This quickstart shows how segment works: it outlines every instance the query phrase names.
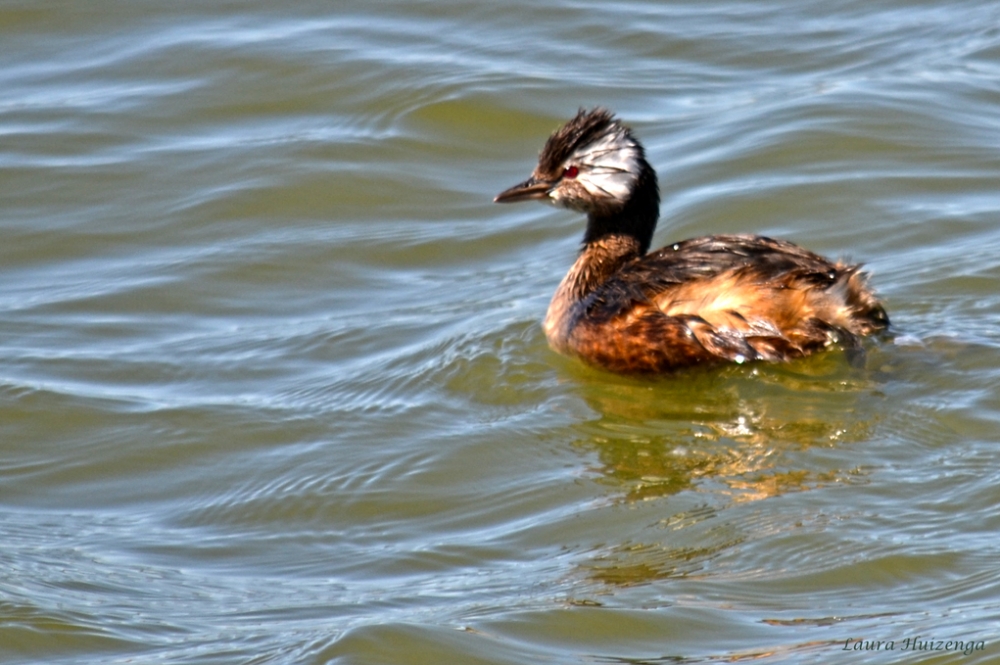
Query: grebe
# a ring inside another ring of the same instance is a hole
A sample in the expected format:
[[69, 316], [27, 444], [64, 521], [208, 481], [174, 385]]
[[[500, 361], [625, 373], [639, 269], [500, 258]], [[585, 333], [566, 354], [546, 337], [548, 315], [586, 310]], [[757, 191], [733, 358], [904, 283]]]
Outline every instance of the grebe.
[[550, 136], [529, 179], [496, 195], [495, 202], [545, 201], [587, 214], [587, 226], [581, 253], [553, 296], [543, 325], [546, 336], [553, 349], [610, 371], [625, 373], [659, 373], [695, 365], [726, 362], [779, 361], [797, 358], [834, 346], [857, 349], [861, 337], [884, 329], [890, 324], [886, 312], [867, 285], [859, 266], [833, 262], [788, 242], [751, 234], [718, 235], [686, 240], [647, 254], [659, 215], [659, 193], [656, 175], [636, 137], [606, 109], [583, 110]]

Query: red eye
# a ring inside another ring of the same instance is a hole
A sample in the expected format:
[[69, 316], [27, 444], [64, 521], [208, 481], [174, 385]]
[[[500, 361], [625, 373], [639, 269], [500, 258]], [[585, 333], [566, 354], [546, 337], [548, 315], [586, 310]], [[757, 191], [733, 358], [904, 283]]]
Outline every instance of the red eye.
[[566, 179], [572, 179], [576, 178], [579, 173], [579, 169], [575, 166], [569, 166], [563, 171], [562, 177]]

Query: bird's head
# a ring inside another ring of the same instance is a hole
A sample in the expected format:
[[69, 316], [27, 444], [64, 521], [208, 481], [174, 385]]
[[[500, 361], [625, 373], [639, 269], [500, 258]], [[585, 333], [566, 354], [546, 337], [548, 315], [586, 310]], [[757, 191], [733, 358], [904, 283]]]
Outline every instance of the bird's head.
[[[619, 123], [612, 113], [601, 107], [589, 111], [581, 109], [576, 116], [550, 136], [540, 154], [538, 164], [529, 179], [500, 193], [494, 200], [501, 203], [535, 200], [544, 201], [581, 212], [600, 216], [613, 215], [627, 204], [641, 179], [653, 171], [645, 159], [644, 150], [628, 128]], [[655, 187], [655, 174], [652, 178]]]

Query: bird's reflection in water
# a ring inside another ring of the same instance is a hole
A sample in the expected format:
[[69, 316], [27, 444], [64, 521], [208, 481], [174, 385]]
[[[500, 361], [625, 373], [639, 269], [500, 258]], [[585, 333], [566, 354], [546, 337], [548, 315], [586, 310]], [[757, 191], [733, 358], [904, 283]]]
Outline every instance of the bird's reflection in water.
[[815, 450], [847, 446], [869, 438], [879, 416], [879, 384], [873, 372], [848, 363], [842, 354], [831, 353], [790, 365], [761, 365], [687, 374], [664, 381], [646, 382], [623, 379], [588, 384], [587, 403], [600, 416], [580, 427], [585, 431], [577, 445], [595, 455], [594, 471], [599, 482], [609, 487], [608, 501], [620, 507], [655, 501], [664, 509], [636, 541], [605, 544], [581, 563], [588, 577], [607, 584], [632, 585], [660, 579], [696, 574], [708, 559], [742, 542], [751, 526], [717, 518], [734, 505], [835, 484], [863, 482], [865, 472], [851, 466], [837, 466]]

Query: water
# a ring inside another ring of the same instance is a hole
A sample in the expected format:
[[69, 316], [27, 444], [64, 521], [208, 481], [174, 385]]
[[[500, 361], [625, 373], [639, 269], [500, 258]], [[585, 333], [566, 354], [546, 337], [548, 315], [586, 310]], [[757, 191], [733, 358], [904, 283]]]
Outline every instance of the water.
[[[998, 545], [1000, 378], [1000, 8], [993, 2], [529, 2], [246, 3], [10, 0], [0, 6], [0, 660], [6, 663], [831, 663], [991, 663], [1000, 658]], [[636, 129], [659, 173], [664, 203], [656, 245], [703, 233], [758, 231], [866, 263], [895, 323], [894, 335], [870, 345], [861, 367], [834, 353], [785, 366], [743, 366], [650, 381], [604, 375], [550, 352], [539, 327], [550, 294], [571, 262], [583, 229], [577, 215], [540, 206], [495, 206], [491, 196], [526, 176], [547, 134], [582, 106], [607, 104]], [[913, 651], [917, 639], [973, 641], [982, 650]], [[855, 652], [851, 640], [893, 641], [893, 648]]]

